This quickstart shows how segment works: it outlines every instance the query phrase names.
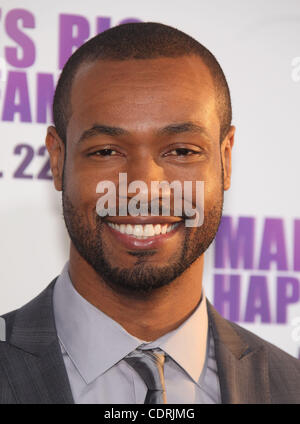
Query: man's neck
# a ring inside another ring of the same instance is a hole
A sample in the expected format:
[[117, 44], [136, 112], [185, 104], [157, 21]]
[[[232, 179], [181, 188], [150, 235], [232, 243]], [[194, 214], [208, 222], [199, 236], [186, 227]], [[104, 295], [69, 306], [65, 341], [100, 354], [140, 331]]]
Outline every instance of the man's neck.
[[136, 337], [145, 341], [152, 341], [180, 326], [193, 312], [199, 304], [201, 298], [204, 255], [201, 256], [179, 277], [166, 286], [156, 289], [151, 293], [143, 296], [133, 295], [127, 295], [123, 293], [118, 293], [106, 284], [103, 280], [95, 271], [79, 254], [71, 243], [69, 271], [72, 283], [81, 296], [104, 313], [113, 319], [125, 328], [127, 332]]

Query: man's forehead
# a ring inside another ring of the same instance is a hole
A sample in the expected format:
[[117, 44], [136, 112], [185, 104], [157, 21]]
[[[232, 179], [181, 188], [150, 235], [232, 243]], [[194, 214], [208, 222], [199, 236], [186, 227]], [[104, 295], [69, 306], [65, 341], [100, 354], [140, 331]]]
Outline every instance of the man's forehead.
[[[206, 67], [199, 57], [184, 56], [177, 58], [167, 58], [115, 61], [100, 60], [83, 65], [76, 76], [72, 92], [72, 112], [70, 122], [73, 131], [78, 132], [90, 127], [94, 122], [103, 122], [112, 126], [120, 126], [137, 130], [162, 127], [175, 122], [186, 122], [192, 120], [212, 120], [212, 114], [216, 115], [215, 109], [215, 94], [212, 79]], [[218, 121], [216, 116], [214, 120]]]
[[75, 75], [73, 82], [73, 91], [92, 84], [92, 83], [105, 86], [109, 84], [113, 86], [121, 82], [136, 83], [145, 85], [150, 82], [159, 84], [170, 81], [179, 80], [184, 84], [205, 84], [214, 87], [213, 79], [208, 68], [200, 57], [195, 55], [186, 55], [177, 57], [162, 57], [147, 59], [109, 60], [104, 60], [100, 59], [92, 61], [84, 62], [80, 65]]

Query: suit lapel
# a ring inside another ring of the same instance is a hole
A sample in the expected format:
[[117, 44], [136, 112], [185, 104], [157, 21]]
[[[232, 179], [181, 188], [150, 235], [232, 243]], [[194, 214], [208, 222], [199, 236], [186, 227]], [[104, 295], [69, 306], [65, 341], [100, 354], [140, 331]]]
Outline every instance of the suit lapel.
[[1, 359], [6, 373], [18, 403], [74, 403], [56, 331], [52, 302], [55, 279], [39, 296], [23, 307], [16, 311], [14, 321], [9, 332], [7, 349], [3, 350], [3, 355]]
[[[14, 322], [9, 325], [7, 338], [6, 349], [2, 349], [1, 361], [15, 396], [17, 403], [45, 403], [66, 404], [74, 403], [69, 382], [56, 332], [52, 301], [55, 279], [41, 294], [26, 305], [15, 312]], [[208, 300], [207, 308], [211, 330], [214, 339], [216, 359], [220, 384], [222, 403], [271, 403], [270, 397], [267, 356], [263, 345], [247, 343], [240, 333], [237, 327], [226, 320], [215, 310]]]
[[214, 340], [216, 359], [220, 384], [222, 403], [247, 404], [271, 403], [269, 384], [267, 356], [264, 346], [247, 342], [238, 331], [238, 327], [235, 327], [226, 320], [215, 310], [211, 304], [207, 300], [207, 307], [210, 325]]

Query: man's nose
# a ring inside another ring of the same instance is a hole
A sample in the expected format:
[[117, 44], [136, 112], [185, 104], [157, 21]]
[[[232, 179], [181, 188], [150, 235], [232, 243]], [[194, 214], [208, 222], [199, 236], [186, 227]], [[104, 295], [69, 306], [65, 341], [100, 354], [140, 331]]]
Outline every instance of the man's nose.
[[148, 156], [143, 155], [142, 157], [137, 160], [128, 163], [127, 176], [128, 185], [129, 184], [135, 181], [143, 181], [147, 186], [149, 191], [151, 188], [151, 181], [162, 181], [167, 179], [164, 168], [151, 155], [146, 155]]
[[128, 162], [127, 171], [127, 193], [128, 199], [134, 197], [138, 194], [141, 202], [150, 205], [153, 199], [159, 199], [162, 193], [157, 190], [153, 189], [152, 184], [153, 181], [166, 181], [166, 175], [163, 166], [150, 154], [140, 156], [136, 156], [134, 160]]

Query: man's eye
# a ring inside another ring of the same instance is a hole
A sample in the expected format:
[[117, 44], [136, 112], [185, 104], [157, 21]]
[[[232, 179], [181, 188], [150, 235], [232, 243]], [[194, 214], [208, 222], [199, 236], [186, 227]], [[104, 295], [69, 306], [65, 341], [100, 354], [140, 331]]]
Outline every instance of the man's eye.
[[112, 156], [117, 154], [117, 152], [115, 150], [111, 149], [107, 149], [109, 148], [105, 149], [98, 150], [90, 154], [90, 155], [99, 156]]
[[178, 149], [174, 149], [168, 153], [172, 156], [190, 156], [194, 154], [196, 154], [199, 152], [185, 148], [176, 148]]

